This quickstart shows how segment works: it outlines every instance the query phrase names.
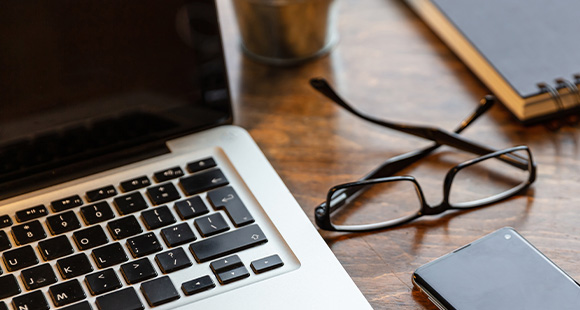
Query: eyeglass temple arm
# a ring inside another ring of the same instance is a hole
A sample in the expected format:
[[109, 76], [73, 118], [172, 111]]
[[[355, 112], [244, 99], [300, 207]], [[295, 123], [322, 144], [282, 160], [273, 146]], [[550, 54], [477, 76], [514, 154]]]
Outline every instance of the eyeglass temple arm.
[[[360, 179], [359, 181], [391, 176], [396, 173], [428, 155], [439, 147], [441, 146], [441, 144], [435, 143], [430, 146], [419, 150], [413, 151], [391, 158], [369, 173]], [[456, 133], [460, 133], [488, 110], [492, 107], [495, 102], [494, 97], [488, 95], [481, 99], [480, 103], [476, 110], [462, 121], [454, 131]], [[361, 190], [360, 188], [354, 187], [349, 189], [345, 189], [339, 199], [344, 201]], [[342, 205], [339, 201], [333, 202], [331, 208], [331, 212], [333, 211]], [[323, 203], [317, 207], [321, 207], [325, 205], [325, 203]]]
[[[430, 146], [419, 150], [409, 152], [392, 158], [386, 161], [381, 165], [360, 179], [365, 180], [374, 178], [391, 176], [392, 175], [407, 167], [417, 161], [425, 157], [442, 145], [438, 143], [435, 143]], [[487, 95], [481, 99], [477, 109], [467, 117], [455, 128], [454, 132], [458, 134], [460, 133], [477, 119], [492, 107], [495, 101], [492, 95]]]
[[[314, 78], [310, 80], [311, 86], [331, 100], [353, 114], [359, 117], [375, 124], [436, 142], [436, 143], [451, 146], [461, 150], [479, 155], [483, 155], [497, 151], [468, 140], [455, 133], [450, 133], [437, 128], [433, 128], [421, 126], [415, 126], [398, 124], [378, 119], [359, 112], [343, 100], [332, 88], [324, 78]], [[527, 163], [524, 159], [513, 156], [505, 156], [500, 159], [506, 162], [521, 169], [527, 169]]]

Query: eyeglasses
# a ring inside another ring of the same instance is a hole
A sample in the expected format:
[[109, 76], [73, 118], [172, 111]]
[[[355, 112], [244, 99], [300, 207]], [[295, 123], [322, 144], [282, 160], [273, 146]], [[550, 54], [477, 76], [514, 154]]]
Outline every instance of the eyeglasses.
[[[451, 133], [437, 128], [404, 125], [377, 119], [357, 111], [340, 98], [324, 79], [312, 79], [311, 85], [329, 98], [355, 115], [379, 125], [425, 138], [437, 142], [426, 148], [401, 155], [390, 159], [357, 182], [343, 184], [332, 187], [329, 191], [325, 202], [318, 206], [315, 211], [315, 221], [320, 228], [334, 231], [359, 232], [390, 228], [410, 222], [424, 215], [436, 215], [451, 209], [469, 209], [485, 206], [509, 198], [522, 192], [535, 181], [536, 167], [528, 146], [520, 146], [496, 151], [468, 140], [458, 135], [462, 131], [492, 106], [494, 98], [488, 95], [482, 99], [480, 106]], [[443, 144], [452, 146], [481, 156], [453, 167], [446, 175], [443, 187], [443, 200], [438, 206], [431, 206], [427, 204], [421, 187], [413, 176], [392, 176], [392, 175], [431, 153]]]

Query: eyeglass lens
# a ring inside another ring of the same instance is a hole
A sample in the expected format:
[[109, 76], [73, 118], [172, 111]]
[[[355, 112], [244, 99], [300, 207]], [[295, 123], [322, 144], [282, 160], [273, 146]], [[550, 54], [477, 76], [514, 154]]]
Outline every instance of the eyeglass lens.
[[[350, 226], [374, 224], [405, 217], [415, 214], [421, 209], [421, 202], [414, 183], [406, 180], [377, 183], [372, 185], [356, 185], [350, 188], [356, 190], [360, 189], [355, 196], [349, 198], [344, 205], [331, 215], [331, 222], [335, 225], [343, 225]], [[340, 190], [333, 193], [332, 200], [340, 200], [340, 196], [344, 195]]]
[[[454, 207], [469, 207], [483, 203], [483, 201], [501, 197], [524, 186], [529, 180], [531, 171], [528, 169], [523, 169], [516, 167], [496, 158], [490, 158], [485, 160], [476, 162], [475, 164], [469, 165], [459, 170], [453, 179], [449, 196], [449, 204]], [[512, 154], [529, 161], [529, 153], [524, 150], [518, 150], [506, 154]]]

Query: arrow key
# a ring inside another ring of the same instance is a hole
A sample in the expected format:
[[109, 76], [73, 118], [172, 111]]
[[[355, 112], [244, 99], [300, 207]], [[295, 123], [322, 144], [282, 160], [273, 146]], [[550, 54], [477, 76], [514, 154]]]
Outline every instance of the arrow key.
[[185, 294], [189, 296], [195, 294], [214, 288], [216, 285], [208, 275], [202, 277], [183, 283], [181, 288]]
[[233, 255], [228, 257], [215, 261], [210, 264], [212, 271], [216, 274], [243, 266], [243, 264], [241, 260], [238, 255]]
[[230, 283], [249, 277], [250, 275], [247, 269], [243, 266], [230, 270], [220, 273], [216, 274], [218, 279], [221, 284], [226, 284]]
[[278, 268], [283, 266], [284, 264], [280, 257], [277, 255], [274, 255], [267, 257], [251, 262], [251, 267], [256, 274], [262, 273], [271, 270]]

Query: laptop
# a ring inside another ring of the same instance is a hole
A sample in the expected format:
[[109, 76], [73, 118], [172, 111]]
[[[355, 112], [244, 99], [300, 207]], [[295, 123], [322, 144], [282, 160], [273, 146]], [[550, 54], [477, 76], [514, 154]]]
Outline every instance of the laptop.
[[43, 309], [124, 309], [371, 309], [367, 301], [338, 262], [245, 129], [231, 125], [233, 118], [216, 6], [213, 0], [185, 1], [126, 0], [60, 1], [2, 1], [0, 10], [0, 309], [28, 310]]

